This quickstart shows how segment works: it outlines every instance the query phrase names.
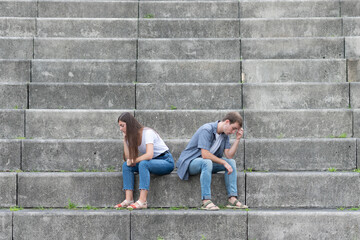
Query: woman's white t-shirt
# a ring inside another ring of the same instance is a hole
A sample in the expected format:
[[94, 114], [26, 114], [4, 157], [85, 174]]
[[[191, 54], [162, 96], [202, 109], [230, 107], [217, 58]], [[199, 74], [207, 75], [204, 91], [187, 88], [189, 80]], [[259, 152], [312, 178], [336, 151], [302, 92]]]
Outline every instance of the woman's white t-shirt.
[[142, 134], [142, 140], [141, 144], [138, 148], [138, 149], [141, 154], [145, 154], [146, 152], [146, 144], [153, 144], [154, 148], [154, 158], [158, 156], [168, 150], [170, 150], [169, 149], [164, 142], [160, 137], [153, 129], [149, 128], [144, 128]]

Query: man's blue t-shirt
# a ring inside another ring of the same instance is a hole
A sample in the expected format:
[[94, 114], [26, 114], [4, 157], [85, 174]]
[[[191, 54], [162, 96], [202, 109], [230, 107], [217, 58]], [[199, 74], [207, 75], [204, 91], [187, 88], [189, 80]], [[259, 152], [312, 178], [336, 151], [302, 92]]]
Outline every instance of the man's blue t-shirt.
[[[186, 148], [182, 152], [176, 164], [177, 168], [177, 173], [181, 179], [186, 180], [188, 179], [189, 175], [188, 171], [188, 167], [191, 161], [196, 158], [201, 157], [201, 149], [210, 150], [211, 146], [215, 140], [215, 136], [217, 129], [218, 121], [214, 122], [205, 124], [198, 129], [191, 139]], [[225, 149], [230, 149], [231, 145], [230, 146], [229, 138], [230, 137], [223, 133], [219, 136], [223, 138], [220, 146], [214, 155], [217, 157], [221, 158]]]

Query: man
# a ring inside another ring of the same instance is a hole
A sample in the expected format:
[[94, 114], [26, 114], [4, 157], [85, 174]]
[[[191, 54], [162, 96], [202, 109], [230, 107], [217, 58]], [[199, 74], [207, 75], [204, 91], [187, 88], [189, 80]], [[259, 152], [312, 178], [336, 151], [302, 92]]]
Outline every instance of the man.
[[[242, 122], [243, 122], [241, 115], [237, 112], [230, 112], [222, 119], [224, 120], [205, 124], [198, 129], [191, 139], [185, 150], [181, 154], [177, 162], [177, 172], [180, 178], [184, 180], [188, 179], [189, 175], [196, 175], [200, 173], [200, 177], [202, 201], [201, 209], [208, 210], [216, 210], [220, 209], [211, 201], [211, 181], [212, 173], [216, 173], [220, 171], [225, 171], [225, 183], [229, 199], [226, 207], [231, 208], [249, 208], [237, 200], [237, 179], [236, 162], [232, 159], [236, 152], [241, 138], [243, 134]], [[229, 141], [229, 135], [236, 134], [236, 139], [232, 146]], [[222, 158], [223, 154], [224, 154], [226, 158]]]

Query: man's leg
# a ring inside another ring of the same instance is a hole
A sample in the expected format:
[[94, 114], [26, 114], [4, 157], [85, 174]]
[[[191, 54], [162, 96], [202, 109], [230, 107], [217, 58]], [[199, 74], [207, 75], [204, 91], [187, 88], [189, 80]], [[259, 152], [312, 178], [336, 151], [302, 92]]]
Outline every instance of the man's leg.
[[201, 192], [202, 200], [209, 199], [211, 199], [211, 181], [213, 164], [212, 160], [200, 158], [195, 158], [197, 159], [192, 160], [189, 165], [189, 174], [192, 175], [196, 175], [200, 173]]
[[225, 171], [225, 175], [224, 176], [225, 180], [225, 184], [227, 192], [229, 198], [233, 196], [236, 197], [237, 197], [237, 173], [236, 164], [235, 160], [231, 159], [221, 158], [224, 160], [232, 167], [233, 171], [231, 174], [228, 174], [228, 172], [224, 166], [220, 164], [214, 163], [213, 166], [213, 171], [211, 172], [215, 173], [221, 171]]

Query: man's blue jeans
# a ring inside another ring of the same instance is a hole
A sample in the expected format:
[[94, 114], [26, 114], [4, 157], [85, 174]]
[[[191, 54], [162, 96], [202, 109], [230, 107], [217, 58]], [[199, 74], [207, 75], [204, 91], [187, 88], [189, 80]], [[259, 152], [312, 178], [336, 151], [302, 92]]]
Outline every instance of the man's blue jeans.
[[190, 175], [196, 175], [200, 173], [200, 177], [201, 191], [202, 199], [211, 199], [211, 183], [212, 173], [216, 173], [220, 171], [225, 171], [225, 183], [228, 196], [229, 197], [233, 196], [237, 197], [237, 175], [236, 164], [235, 160], [231, 159], [221, 158], [224, 160], [232, 167], [233, 171], [229, 176], [228, 172], [224, 166], [220, 164], [212, 162], [211, 160], [207, 159], [200, 158], [196, 158], [190, 162], [188, 170]]
[[149, 190], [150, 182], [150, 174], [163, 175], [168, 174], [172, 172], [174, 168], [174, 160], [170, 152], [167, 152], [165, 155], [157, 157], [153, 159], [149, 160], [145, 160], [138, 163], [133, 167], [129, 167], [125, 161], [122, 166], [123, 178], [123, 190], [134, 190], [134, 173], [137, 172], [139, 173], [139, 190]]

